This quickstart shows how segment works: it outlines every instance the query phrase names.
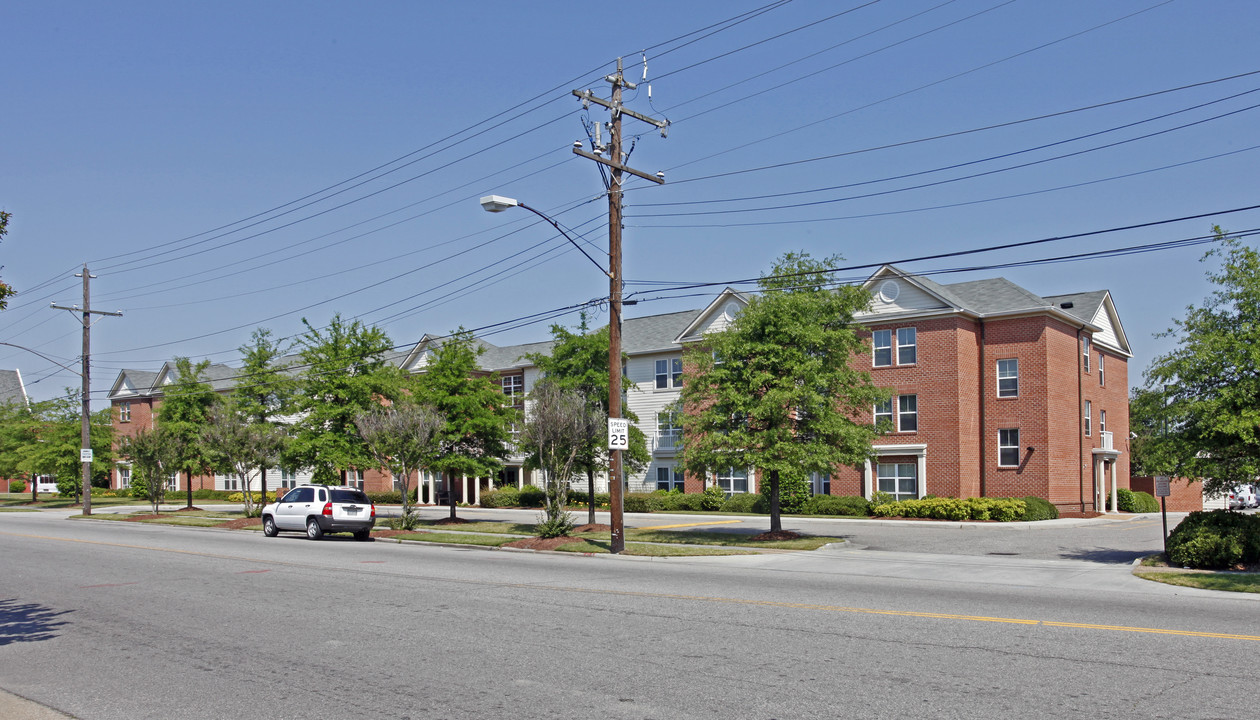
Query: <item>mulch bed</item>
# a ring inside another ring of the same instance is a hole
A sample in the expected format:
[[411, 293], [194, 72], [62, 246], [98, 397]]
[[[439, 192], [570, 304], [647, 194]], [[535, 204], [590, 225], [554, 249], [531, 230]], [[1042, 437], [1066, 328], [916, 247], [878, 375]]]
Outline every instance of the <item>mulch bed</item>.
[[190, 512], [188, 511], [204, 512], [204, 510], [198, 507], [194, 506], [187, 506], [179, 508], [174, 512]]
[[125, 521], [137, 521], [159, 519], [163, 517], [161, 514], [132, 514], [124, 518]]
[[434, 522], [435, 525], [449, 525], [464, 524], [470, 522], [469, 520], [458, 517], [446, 517]]
[[567, 536], [561, 536], [550, 538], [522, 538], [505, 544], [500, 547], [504, 547], [535, 550], [554, 550], [558, 547], [570, 543], [581, 541], [579, 539]]
[[253, 517], [251, 518], [240, 518], [227, 521], [216, 526], [224, 529], [242, 529], [254, 527], [261, 527], [262, 521], [260, 517]]
[[800, 539], [802, 535], [793, 531], [779, 530], [777, 531], [770, 531], [756, 535], [749, 539], [753, 541], [782, 541]]
[[607, 532], [611, 533], [612, 527], [606, 524], [588, 524], [590, 523], [581, 525], [575, 527], [573, 531], [578, 533], [595, 532]]

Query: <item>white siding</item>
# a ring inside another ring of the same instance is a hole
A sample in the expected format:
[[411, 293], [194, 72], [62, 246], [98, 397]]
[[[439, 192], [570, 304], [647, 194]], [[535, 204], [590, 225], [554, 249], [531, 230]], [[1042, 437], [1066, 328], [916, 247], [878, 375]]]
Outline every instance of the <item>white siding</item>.
[[645, 472], [627, 476], [630, 492], [650, 492], [656, 488], [656, 469], [663, 458], [667, 464], [672, 464], [673, 452], [662, 453], [657, 451], [657, 415], [679, 398], [681, 390], [674, 388], [656, 390], [655, 385], [655, 361], [659, 359], [670, 359], [681, 357], [681, 349], [675, 352], [653, 354], [630, 357], [627, 366], [627, 377], [637, 385], [637, 389], [627, 392], [627, 405], [639, 418], [637, 425], [647, 438], [647, 446], [653, 457], [653, 462]]
[[1100, 306], [1091, 322], [1102, 329], [1098, 332], [1094, 333], [1093, 339], [1095, 343], [1100, 343], [1112, 348], [1116, 348], [1121, 347], [1112, 319], [1105, 303]]
[[[902, 279], [886, 277], [874, 280], [869, 286], [872, 296], [871, 308], [860, 316], [917, 311], [949, 308], [949, 306], [933, 295]], [[884, 283], [895, 283], [895, 298], [888, 299], [883, 292]]]

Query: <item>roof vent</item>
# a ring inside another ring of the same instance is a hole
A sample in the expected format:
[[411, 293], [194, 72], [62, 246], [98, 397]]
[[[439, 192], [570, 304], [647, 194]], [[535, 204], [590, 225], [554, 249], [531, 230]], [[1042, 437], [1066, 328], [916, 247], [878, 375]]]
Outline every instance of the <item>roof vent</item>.
[[1074, 303], [1070, 301], [1060, 303], [1060, 307], [1063, 309], [1069, 309], [1074, 307]]

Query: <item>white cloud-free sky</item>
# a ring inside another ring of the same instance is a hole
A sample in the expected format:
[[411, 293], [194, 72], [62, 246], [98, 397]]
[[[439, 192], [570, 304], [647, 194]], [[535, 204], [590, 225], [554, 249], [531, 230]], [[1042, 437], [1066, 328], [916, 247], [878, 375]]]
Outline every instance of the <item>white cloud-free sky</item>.
[[[176, 354], [236, 364], [237, 349], [257, 326], [290, 337], [337, 314], [381, 325], [400, 346], [460, 327], [496, 329], [485, 339], [500, 345], [548, 338], [548, 311], [607, 295], [607, 280], [550, 226], [523, 210], [487, 215], [476, 199], [490, 193], [512, 196], [552, 215], [606, 263], [607, 208], [598, 167], [570, 150], [607, 111], [585, 110], [569, 90], [590, 88], [607, 97], [606, 75], [621, 55], [629, 80], [648, 79], [626, 97], [628, 108], [671, 121], [667, 137], [627, 119], [631, 167], [667, 174], [663, 187], [634, 179], [626, 187], [625, 264], [630, 317], [702, 306], [719, 288], [676, 291], [675, 286], [753, 279], [788, 249], [843, 258], [852, 267], [896, 261], [912, 272], [967, 269], [932, 277], [945, 283], [1002, 275], [1040, 295], [1110, 289], [1134, 349], [1129, 383], [1170, 343], [1152, 336], [1208, 293], [1201, 244], [1127, 255], [1007, 267], [994, 266], [1203, 237], [1214, 223], [1238, 232], [1260, 227], [1260, 211], [1224, 212], [1260, 203], [1256, 191], [1260, 70], [1253, 45], [1260, 9], [1252, 0], [904, 0], [586, 3], [566, 2], [124, 2], [17, 3], [6, 9], [0, 60], [5, 77], [0, 127], [0, 208], [15, 215], [0, 250], [1, 276], [21, 292], [0, 317], [0, 338], [74, 366], [80, 349], [77, 318], [47, 306], [82, 302], [77, 273], [86, 262], [94, 275], [92, 307], [125, 312], [93, 328], [93, 376], [98, 406], [121, 367], [153, 370]], [[79, 378], [30, 352], [4, 347], [0, 367], [20, 368], [34, 398], [55, 396]], [[1206, 213], [1208, 217], [952, 258], [908, 262], [917, 257], [1132, 226]], [[837, 275], [855, 281], [872, 271], [861, 267]]]

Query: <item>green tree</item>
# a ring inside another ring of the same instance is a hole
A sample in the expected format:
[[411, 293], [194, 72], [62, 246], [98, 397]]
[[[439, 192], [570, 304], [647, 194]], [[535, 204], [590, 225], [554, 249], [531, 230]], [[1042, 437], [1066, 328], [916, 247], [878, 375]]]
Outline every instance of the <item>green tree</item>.
[[[531, 354], [526, 357], [537, 366], [544, 377], [556, 383], [559, 387], [581, 393], [587, 404], [602, 408], [607, 419], [609, 387], [609, 332], [607, 326], [593, 332], [588, 330], [586, 316], [583, 312], [576, 333], [558, 325], [551, 326], [553, 345], [550, 354]], [[576, 460], [576, 468], [586, 475], [588, 487], [588, 523], [595, 524], [595, 475], [609, 472], [610, 459], [605, 434], [601, 433], [587, 444]], [[627, 474], [641, 472], [651, 461], [645, 434], [635, 425], [639, 420], [623, 400], [621, 417], [631, 420], [629, 448], [622, 453], [624, 470]], [[531, 467], [543, 467], [535, 452], [526, 459]], [[634, 383], [623, 375], [622, 386], [627, 392], [635, 387]]]
[[1200, 306], [1188, 306], [1186, 315], [1161, 336], [1174, 338], [1177, 345], [1172, 351], [1156, 358], [1146, 372], [1147, 389], [1160, 394], [1167, 405], [1167, 433], [1152, 439], [1150, 451], [1162, 458], [1160, 467], [1171, 474], [1202, 478], [1205, 494], [1218, 495], [1236, 484], [1253, 482], [1260, 472], [1260, 252], [1215, 226], [1218, 246], [1204, 255], [1203, 261], [1220, 261], [1219, 269], [1207, 271], [1207, 278], [1217, 287]]
[[485, 350], [475, 343], [471, 333], [461, 328], [436, 349], [424, 373], [415, 378], [413, 392], [417, 401], [432, 408], [446, 419], [437, 434], [438, 450], [427, 468], [446, 475], [450, 518], [456, 518], [456, 507], [452, 484], [454, 476], [493, 477], [497, 475], [510, 451], [512, 440], [511, 426], [519, 417], [503, 395], [497, 374], [487, 374], [478, 367], [477, 359]]
[[546, 476], [544, 513], [536, 529], [539, 536], [545, 538], [567, 535], [574, 525], [572, 518], [565, 512], [569, 487], [578, 463], [596, 438], [604, 438], [606, 416], [602, 408], [592, 403], [587, 396], [576, 390], [563, 388], [553, 381], [545, 379], [536, 385], [530, 395], [531, 404], [522, 434], [522, 444], [532, 450]]
[[1164, 387], [1152, 388], [1133, 388], [1130, 394], [1129, 409], [1131, 438], [1129, 444], [1131, 474], [1138, 476], [1151, 475], [1181, 476], [1180, 458], [1186, 455], [1186, 449], [1179, 447], [1184, 440], [1179, 433], [1169, 433], [1179, 426], [1178, 418], [1174, 417], [1175, 408], [1169, 406], [1167, 392]]
[[403, 396], [391, 406], [380, 406], [356, 416], [355, 422], [360, 435], [380, 466], [388, 469], [399, 484], [402, 497], [402, 529], [414, 529], [415, 522], [410, 503], [410, 483], [412, 474], [417, 472], [434, 458], [438, 449], [437, 432], [445, 425], [446, 419], [432, 408], [418, 404], [408, 396]]
[[161, 427], [141, 431], [125, 439], [121, 445], [121, 453], [131, 461], [133, 470], [133, 487], [139, 482], [152, 506], [154, 514], [158, 513], [164, 499], [167, 480], [174, 473], [178, 472], [187, 454], [184, 436]]
[[869, 295], [860, 287], [842, 286], [831, 290], [827, 269], [841, 262], [838, 256], [819, 263], [806, 254], [787, 253], [759, 281], [761, 290], [724, 331], [705, 335], [704, 345], [687, 348], [684, 363], [691, 370], [680, 396], [681, 418], [686, 440], [681, 459], [687, 471], [705, 476], [713, 471], [729, 467], [759, 469], [769, 488], [771, 531], [781, 530], [779, 489], [782, 478], [832, 472], [838, 465], [858, 465], [869, 456], [878, 431], [873, 424], [854, 421], [888, 394], [872, 385], [869, 373], [850, 367], [850, 361], [864, 349], [852, 316], [867, 306]]
[[[0, 281], [0, 311], [7, 308], [8, 298], [16, 294], [16, 291], [10, 286]], [[0, 240], [8, 233], [8, 225], [12, 215], [8, 212], [0, 210]]]
[[[20, 435], [33, 441], [19, 448], [16, 466], [29, 477], [37, 475], [50, 475], [57, 478], [59, 495], [81, 499], [82, 492], [80, 455], [81, 445], [81, 402], [79, 390], [67, 389], [65, 396], [34, 404], [31, 409], [29, 425]], [[90, 443], [94, 456], [91, 468], [92, 484], [97, 487], [102, 481], [107, 483], [114, 459], [112, 418], [108, 408], [92, 414], [89, 423]]]
[[[268, 437], [275, 435], [277, 431], [286, 435], [290, 426], [281, 419], [293, 412], [297, 381], [284, 359], [288, 349], [282, 342], [274, 338], [270, 330], [259, 328], [253, 332], [250, 343], [239, 347], [244, 362], [232, 395], [237, 409], [245, 416], [248, 425], [255, 426]], [[261, 493], [265, 499], [267, 492], [267, 466], [259, 468]], [[264, 431], [263, 425], [273, 429]]]
[[21, 467], [22, 454], [28, 446], [36, 441], [35, 429], [36, 425], [32, 409], [24, 402], [0, 404], [0, 478], [6, 479], [30, 481], [30, 477]]
[[[269, 423], [253, 422], [253, 417], [232, 398], [212, 408], [200, 439], [211, 451], [215, 469], [226, 474], [233, 474], [240, 478], [243, 491], [245, 517], [253, 517], [261, 512], [254, 509], [253, 494], [248, 478], [255, 469], [264, 474], [266, 469], [278, 463], [288, 440], [287, 434], [282, 427]], [[266, 504], [266, 493], [264, 484], [261, 503]]]
[[294, 465], [313, 469], [313, 482], [328, 484], [345, 484], [345, 470], [371, 468], [376, 461], [360, 436], [354, 422], [357, 416], [398, 397], [405, 379], [404, 371], [389, 361], [386, 354], [392, 350], [390, 338], [379, 328], [366, 326], [357, 320], [346, 324], [337, 314], [323, 332], [302, 319], [308, 331], [299, 339], [301, 362], [304, 368], [294, 406], [303, 416], [295, 425], [289, 455]]
[[175, 376], [173, 381], [164, 386], [162, 402], [158, 408], [156, 422], [165, 432], [178, 438], [176, 445], [183, 454], [171, 471], [185, 473], [187, 480], [187, 507], [192, 508], [192, 480], [194, 475], [211, 473], [216, 461], [211, 446], [203, 439], [203, 431], [209, 421], [210, 413], [220, 400], [206, 378], [206, 371], [210, 364], [208, 360], [203, 360], [195, 364], [186, 357], [176, 357], [175, 362]]

